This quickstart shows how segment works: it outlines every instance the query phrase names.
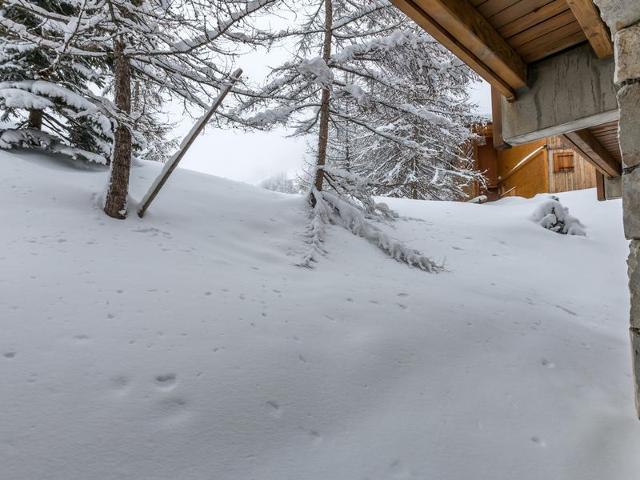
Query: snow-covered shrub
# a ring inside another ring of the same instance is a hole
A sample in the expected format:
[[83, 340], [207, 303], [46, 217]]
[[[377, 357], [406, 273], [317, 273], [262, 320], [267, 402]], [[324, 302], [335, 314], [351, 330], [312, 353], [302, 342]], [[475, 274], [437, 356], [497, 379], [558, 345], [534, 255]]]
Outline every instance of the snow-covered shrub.
[[554, 196], [537, 207], [532, 216], [532, 219], [543, 227], [560, 234], [576, 235], [585, 236], [584, 225], [575, 217], [569, 214], [569, 209], [561, 204], [558, 198]]

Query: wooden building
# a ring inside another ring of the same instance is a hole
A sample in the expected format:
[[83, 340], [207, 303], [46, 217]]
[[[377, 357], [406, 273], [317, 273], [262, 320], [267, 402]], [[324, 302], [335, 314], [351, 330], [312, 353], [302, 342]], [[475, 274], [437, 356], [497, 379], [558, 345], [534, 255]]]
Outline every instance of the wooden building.
[[[479, 129], [480, 140], [474, 143], [473, 152], [476, 168], [485, 173], [486, 185], [475, 183], [469, 193], [473, 198], [485, 194], [490, 202], [507, 196], [520, 196], [529, 198], [541, 193], [554, 193], [598, 187], [598, 173], [595, 166], [561, 136], [548, 137], [535, 141], [509, 148], [496, 148], [493, 139], [493, 125], [489, 124]], [[601, 191], [598, 198], [603, 199]]]
[[[624, 230], [626, 238], [631, 240], [628, 267], [631, 305], [630, 326], [636, 406], [640, 418], [640, 168], [640, 19], [640, 0], [390, 0], [492, 86], [493, 138], [496, 148], [504, 146], [520, 146], [536, 141], [548, 143], [546, 138], [560, 136], [598, 170], [597, 181], [600, 198], [622, 197]], [[502, 184], [508, 187], [510, 178], [502, 178]], [[559, 177], [554, 177], [556, 187]]]
[[[622, 167], [618, 136], [618, 121], [620, 117], [613, 80], [614, 62], [611, 35], [592, 0], [391, 0], [394, 4], [489, 83], [492, 88], [493, 126], [492, 137], [496, 148], [499, 168], [514, 166], [530, 149], [531, 142], [537, 145], [546, 144], [547, 166], [539, 159], [500, 183], [501, 187], [516, 188], [512, 192], [526, 196], [541, 189], [557, 190], [583, 184], [579, 177], [585, 159], [595, 167], [601, 197], [614, 198], [620, 196]], [[555, 136], [579, 155], [572, 174], [567, 174], [569, 168], [559, 172], [550, 172], [549, 161], [556, 144]], [[497, 175], [505, 177], [508, 172], [501, 170]], [[528, 181], [519, 183], [526, 174]]]

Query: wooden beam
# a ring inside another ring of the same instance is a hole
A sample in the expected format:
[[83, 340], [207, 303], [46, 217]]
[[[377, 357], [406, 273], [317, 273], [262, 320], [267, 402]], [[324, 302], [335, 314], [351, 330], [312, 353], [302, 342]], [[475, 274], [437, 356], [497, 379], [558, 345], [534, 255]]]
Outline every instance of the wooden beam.
[[515, 100], [517, 89], [527, 86], [527, 66], [523, 60], [494, 28], [472, 5], [468, 0], [392, 0], [392, 2], [440, 43], [468, 65], [509, 100]]
[[195, 124], [185, 138], [175, 154], [165, 163], [160, 173], [154, 181], [140, 203], [137, 213], [140, 218], [144, 216], [148, 208], [186, 153], [214, 114], [221, 105], [224, 99], [239, 79], [242, 73], [242, 69], [237, 69], [230, 76], [226, 86], [221, 90], [210, 108]]
[[567, 3], [580, 25], [598, 58], [606, 58], [613, 55], [613, 47], [610, 33], [606, 25], [601, 18], [598, 10], [592, 0], [567, 0]]
[[588, 129], [584, 129], [564, 134], [563, 137], [566, 142], [576, 150], [587, 160], [595, 166], [597, 170], [610, 177], [616, 177], [621, 175], [622, 171], [621, 164], [601, 145], [593, 134]]

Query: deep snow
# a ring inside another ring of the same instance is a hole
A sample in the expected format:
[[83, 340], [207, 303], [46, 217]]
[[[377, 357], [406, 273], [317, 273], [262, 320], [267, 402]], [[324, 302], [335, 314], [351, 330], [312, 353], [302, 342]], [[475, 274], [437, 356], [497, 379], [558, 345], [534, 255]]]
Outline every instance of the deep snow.
[[[2, 152], [0, 160], [0, 479], [5, 480], [285, 480], [440, 479], [445, 480], [636, 479], [640, 474], [640, 426], [634, 417], [627, 333], [626, 247], [621, 228], [621, 205], [617, 201], [597, 203], [593, 190], [563, 194], [560, 201], [586, 226], [587, 237], [557, 235], [530, 221], [531, 214], [544, 199], [509, 199], [486, 205], [387, 200], [404, 218], [385, 230], [437, 260], [446, 259], [446, 273], [429, 274], [393, 261], [368, 243], [335, 226], [328, 228], [326, 255], [313, 270], [293, 266], [305, 251], [306, 208], [303, 199], [178, 169], [142, 221], [133, 214], [125, 221], [110, 220], [97, 207], [107, 174], [102, 170], [79, 170], [42, 156]], [[132, 196], [139, 200], [161, 166], [147, 164], [132, 171]]]

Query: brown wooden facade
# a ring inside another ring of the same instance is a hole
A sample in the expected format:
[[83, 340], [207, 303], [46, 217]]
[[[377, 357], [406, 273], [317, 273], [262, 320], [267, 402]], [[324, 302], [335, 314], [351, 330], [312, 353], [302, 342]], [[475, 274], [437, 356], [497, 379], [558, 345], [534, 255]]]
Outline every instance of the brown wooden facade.
[[554, 193], [598, 187], [596, 168], [567, 142], [564, 137], [556, 136], [506, 149], [495, 148], [493, 140], [493, 126], [489, 124], [478, 131], [481, 138], [474, 146], [475, 168], [485, 173], [486, 185], [475, 184], [469, 193], [473, 198], [485, 194], [490, 201], [509, 196], [518, 196], [529, 198], [541, 193]]

